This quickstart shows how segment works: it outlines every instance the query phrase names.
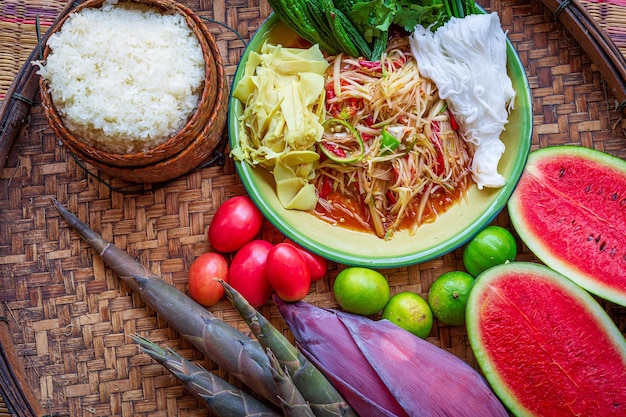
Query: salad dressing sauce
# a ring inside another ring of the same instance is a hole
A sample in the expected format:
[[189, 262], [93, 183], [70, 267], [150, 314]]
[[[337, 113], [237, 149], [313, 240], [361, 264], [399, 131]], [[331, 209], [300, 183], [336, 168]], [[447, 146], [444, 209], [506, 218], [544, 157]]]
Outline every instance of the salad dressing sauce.
[[[342, 194], [338, 192], [331, 192], [326, 199], [334, 204], [330, 207], [318, 203], [313, 213], [317, 217], [321, 220], [333, 225], [355, 231], [366, 233], [375, 234], [375, 229], [368, 214], [367, 208], [354, 197]], [[445, 193], [440, 190], [432, 194], [428, 199], [420, 224], [431, 223], [437, 220], [438, 216], [444, 213], [451, 207], [458, 203], [466, 194], [466, 189], [459, 187], [451, 193]], [[419, 199], [414, 199], [409, 210], [407, 216], [401, 223], [397, 231], [408, 230], [417, 228], [417, 214]], [[365, 225], [361, 219], [369, 219]]]

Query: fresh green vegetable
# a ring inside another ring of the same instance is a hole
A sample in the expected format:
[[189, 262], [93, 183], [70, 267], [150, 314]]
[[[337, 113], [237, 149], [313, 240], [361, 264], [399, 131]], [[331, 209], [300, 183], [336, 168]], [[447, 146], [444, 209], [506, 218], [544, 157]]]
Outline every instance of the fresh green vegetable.
[[375, 321], [365, 317], [334, 310], [319, 308], [305, 302], [287, 303], [275, 297], [275, 302], [304, 354], [330, 379], [359, 415], [366, 416], [401, 415], [474, 417], [479, 416], [508, 417], [507, 411], [478, 372], [456, 356], [404, 330], [387, 320]]
[[268, 0], [268, 2], [280, 20], [292, 29], [304, 39], [314, 44], [319, 44], [320, 48], [330, 55], [335, 55], [341, 52], [354, 57], [362, 56], [371, 59], [371, 49], [345, 12], [336, 8], [332, 0]]
[[381, 31], [380, 36], [374, 39], [373, 43], [371, 59], [375, 61], [380, 59], [381, 55], [386, 51], [388, 40], [388, 31]]
[[[347, 44], [347, 48], [342, 48], [345, 52], [354, 57], [361, 55], [371, 60], [371, 49], [368, 44], [349, 18], [340, 10], [335, 8], [332, 0], [321, 0], [330, 26], [335, 28], [335, 32], [340, 42], [344, 42]], [[354, 49], [356, 53], [349, 53], [348, 49]]]
[[364, 0], [334, 0], [333, 2], [336, 8], [341, 11], [348, 16], [351, 16], [355, 3], [357, 3]]
[[331, 26], [329, 26], [324, 6], [322, 4], [323, 0], [313, 0], [305, 2], [306, 11], [309, 18], [320, 33], [320, 35], [326, 38], [336, 46], [340, 45], [340, 41], [337, 37], [337, 35]]
[[285, 417], [316, 417], [306, 400], [298, 390], [288, 372], [281, 365], [270, 349], [267, 349], [266, 352], [270, 361], [271, 367], [277, 386], [279, 397], [281, 401], [281, 407]]
[[475, 5], [474, 0], [425, 0], [421, 1], [403, 0], [355, 0], [351, 14], [351, 19], [357, 28], [361, 29], [363, 36], [368, 43], [376, 45], [371, 60], [379, 60], [380, 54], [386, 49], [388, 33], [392, 25], [396, 25], [407, 32], [412, 33], [416, 25], [427, 27], [434, 31], [452, 17], [457, 17], [461, 18], [467, 15], [475, 13]]
[[452, 17], [463, 17], [476, 12], [474, 0], [424, 0], [420, 1], [402, 0], [281, 0], [268, 0], [269, 3], [280, 19], [302, 37], [310, 42], [319, 44], [321, 49], [332, 55], [342, 52], [354, 57], [360, 56], [373, 61], [379, 60], [387, 45], [389, 30], [393, 24], [410, 33], [418, 24], [435, 30]]
[[335, 8], [332, 0], [321, 0], [321, 5], [327, 20], [328, 27], [336, 34], [335, 39], [338, 43], [342, 51], [351, 56], [356, 57], [359, 55], [359, 51], [353, 41], [348, 35], [342, 22], [338, 17], [338, 12]]
[[279, 331], [262, 315], [249, 304], [244, 297], [225, 282], [221, 281], [227, 296], [231, 301], [249, 327], [255, 337], [264, 348], [272, 351], [281, 368], [285, 369], [292, 379], [297, 388], [308, 401], [316, 416], [356, 416], [350, 407], [322, 373], [305, 358], [289, 341], [283, 334]]
[[364, 28], [363, 34], [366, 41], [371, 42], [383, 33], [388, 31], [392, 25], [396, 25], [408, 32], [411, 33], [416, 25], [420, 24], [426, 26], [433, 24], [440, 25], [453, 15], [444, 13], [445, 8], [443, 2], [436, 0], [426, 0], [417, 2], [409, 0], [370, 0], [368, 1], [355, 1], [354, 8], [352, 14], [352, 18], [356, 25]]
[[165, 349], [153, 342], [138, 335], [131, 335], [132, 339], [140, 346], [142, 350], [162, 365], [184, 384], [189, 391], [204, 402], [206, 406], [214, 415], [223, 416], [227, 415], [263, 417], [279, 417], [283, 415], [279, 410], [260, 401], [253, 396], [213, 374], [199, 365], [185, 359], [170, 349]]
[[245, 384], [262, 397], [279, 406], [276, 386], [267, 355], [258, 342], [214, 316], [206, 309], [173, 286], [162, 279], [124, 252], [105, 240], [60, 204], [57, 200], [53, 199], [54, 204], [61, 215], [101, 256], [104, 261], [131, 289], [139, 294], [145, 302], [183, 336], [210, 359], [231, 375]]
[[268, 2], [279, 18], [299, 35], [304, 39], [314, 44], [318, 44], [321, 49], [332, 55], [337, 54], [339, 51], [331, 39], [323, 34], [328, 31], [316, 24], [316, 21], [312, 20], [307, 12], [306, 0], [296, 0], [292, 1], [286, 0], [269, 0]]

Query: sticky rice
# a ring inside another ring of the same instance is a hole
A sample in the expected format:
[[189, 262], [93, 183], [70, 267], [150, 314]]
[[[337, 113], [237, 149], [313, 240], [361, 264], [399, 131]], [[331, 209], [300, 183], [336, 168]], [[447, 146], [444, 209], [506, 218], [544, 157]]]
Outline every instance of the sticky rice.
[[51, 97], [67, 128], [91, 146], [116, 154], [141, 152], [153, 148], [166, 141], [183, 127], [198, 106], [205, 76], [205, 65], [199, 41], [181, 14], [165, 14], [142, 5], [115, 4], [106, 2], [101, 8], [86, 8], [68, 18], [61, 29], [50, 37], [47, 44], [51, 50], [45, 62], [33, 62], [41, 68], [37, 71], [48, 84]]

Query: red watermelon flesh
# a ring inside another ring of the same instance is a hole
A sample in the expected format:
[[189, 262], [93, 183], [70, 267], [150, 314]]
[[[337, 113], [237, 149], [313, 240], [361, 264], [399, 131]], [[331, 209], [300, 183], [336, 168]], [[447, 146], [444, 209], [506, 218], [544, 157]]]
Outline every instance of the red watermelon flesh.
[[547, 265], [565, 275], [589, 291], [615, 303], [626, 306], [626, 161], [595, 150], [574, 146], [558, 146], [541, 149], [531, 153], [519, 183], [508, 203], [508, 208], [513, 226], [529, 249]]
[[477, 278], [468, 299], [467, 321], [468, 335], [478, 363], [496, 393], [516, 416], [591, 416], [595, 417], [626, 416], [626, 341], [608, 315], [588, 293], [562, 275], [543, 265], [530, 263], [513, 262], [492, 268]]

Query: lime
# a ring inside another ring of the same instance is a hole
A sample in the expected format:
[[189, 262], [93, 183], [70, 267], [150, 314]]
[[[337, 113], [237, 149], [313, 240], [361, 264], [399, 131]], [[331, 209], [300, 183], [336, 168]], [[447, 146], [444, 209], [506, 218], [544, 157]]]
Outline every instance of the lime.
[[320, 142], [320, 148], [325, 155], [333, 161], [345, 164], [358, 162], [362, 159], [365, 153], [364, 143], [360, 133], [349, 123], [342, 119], [337, 119], [333, 118], [327, 120], [323, 123], [324, 133]]
[[406, 291], [398, 293], [391, 298], [385, 307], [382, 314], [382, 318], [388, 320], [402, 328], [421, 338], [426, 338], [430, 332], [433, 324], [433, 314], [426, 300], [416, 293]]
[[428, 302], [436, 318], [443, 323], [453, 326], [460, 326], [465, 324], [465, 314], [468, 297], [475, 278], [464, 271], [450, 271], [442, 275], [433, 282], [428, 294]]
[[342, 270], [335, 279], [333, 287], [334, 297], [342, 309], [348, 312], [365, 316], [377, 313], [386, 305], [389, 300], [390, 294], [390, 288], [387, 280], [381, 273], [375, 270], [363, 267], [349, 267]]
[[478, 233], [466, 246], [463, 253], [463, 260], [465, 268], [469, 273], [475, 277], [484, 271], [494, 266], [508, 262], [513, 261], [517, 254], [517, 247], [516, 242], [512, 234], [506, 229], [502, 227], [494, 225], [490, 225]]

